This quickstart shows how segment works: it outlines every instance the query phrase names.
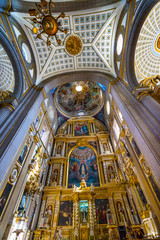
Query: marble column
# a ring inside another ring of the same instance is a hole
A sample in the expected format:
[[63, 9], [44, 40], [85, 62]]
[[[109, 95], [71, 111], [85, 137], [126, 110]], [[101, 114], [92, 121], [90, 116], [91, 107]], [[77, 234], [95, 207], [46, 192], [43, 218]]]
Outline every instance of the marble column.
[[62, 186], [63, 176], [63, 163], [61, 163], [60, 170], [60, 176], [59, 181], [59, 185]]
[[106, 163], [107, 162], [103, 161], [103, 169], [104, 175], [105, 183], [109, 182], [108, 179], [107, 172], [107, 168]]
[[61, 156], [63, 156], [64, 158], [65, 154], [65, 143], [64, 141], [63, 146]]

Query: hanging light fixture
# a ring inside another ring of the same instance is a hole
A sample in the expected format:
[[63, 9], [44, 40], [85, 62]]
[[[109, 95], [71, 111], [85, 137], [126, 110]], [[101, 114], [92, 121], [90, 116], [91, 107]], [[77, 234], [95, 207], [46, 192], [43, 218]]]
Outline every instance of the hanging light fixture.
[[54, 6], [54, 4], [52, 1], [52, 0], [49, 1], [49, 5], [47, 8], [47, 4], [48, 5], [46, 0], [41, 0], [41, 3], [39, 4], [35, 3], [37, 9], [33, 9], [29, 10], [29, 12], [30, 16], [34, 16], [34, 18], [32, 18], [33, 24], [34, 22], [33, 33], [37, 34], [37, 38], [41, 39], [42, 38], [42, 34], [47, 34], [47, 40], [46, 42], [49, 47], [51, 44], [50, 36], [55, 36], [56, 40], [58, 44], [61, 44], [62, 41], [61, 40], [57, 38], [56, 34], [58, 31], [58, 30], [67, 34], [68, 30], [69, 29], [63, 29], [59, 26], [61, 26], [61, 21], [60, 23], [59, 18], [65, 18], [65, 14], [62, 12], [57, 18], [53, 17], [51, 11]]

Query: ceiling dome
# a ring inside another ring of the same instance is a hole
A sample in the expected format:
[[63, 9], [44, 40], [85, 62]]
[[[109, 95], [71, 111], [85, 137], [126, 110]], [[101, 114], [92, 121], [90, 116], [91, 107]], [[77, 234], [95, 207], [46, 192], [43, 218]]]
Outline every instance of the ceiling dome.
[[135, 56], [135, 71], [138, 82], [139, 81], [143, 79], [158, 75], [160, 75], [160, 22], [159, 18], [160, 14], [160, 1], [151, 11], [145, 21], [141, 29], [138, 39], [136, 47]]
[[13, 92], [15, 83], [15, 80], [13, 68], [10, 60], [6, 52], [0, 43], [0, 90], [4, 91], [8, 91]]
[[57, 90], [55, 96], [55, 100], [56, 106], [60, 112], [64, 115], [68, 117], [73, 116], [78, 116], [93, 115], [95, 114], [102, 108], [104, 101], [103, 93], [101, 88], [96, 83], [86, 81], [88, 82], [79, 82], [67, 83], [63, 85], [60, 86]]

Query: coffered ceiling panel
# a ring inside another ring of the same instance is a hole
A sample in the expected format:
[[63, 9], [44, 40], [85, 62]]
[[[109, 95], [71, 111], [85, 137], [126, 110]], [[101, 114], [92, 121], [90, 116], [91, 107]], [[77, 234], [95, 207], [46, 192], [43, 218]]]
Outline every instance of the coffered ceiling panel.
[[138, 81], [141, 81], [143, 79], [158, 75], [160, 75], [160, 1], [151, 11], [147, 18], [146, 19], [141, 29], [138, 39], [136, 47], [135, 56], [135, 70], [136, 76]]
[[[34, 52], [37, 69], [37, 84], [44, 80], [57, 74], [70, 71], [85, 70], [96, 70], [109, 73], [115, 77], [114, 60], [114, 48], [115, 35], [119, 17], [122, 9], [124, 5], [123, 1], [117, 3], [100, 8], [76, 12], [67, 12], [65, 18], [60, 20], [62, 27], [69, 29], [67, 35], [60, 31], [57, 33], [57, 37], [62, 40], [61, 45], [58, 45], [55, 37], [51, 37], [51, 45], [49, 48], [45, 42], [47, 36], [43, 34], [41, 39], [36, 38], [36, 35], [32, 31], [33, 23], [29, 14], [15, 12], [11, 13], [13, 17], [18, 20], [27, 35]], [[70, 50], [66, 43], [69, 36], [72, 36], [69, 41], [71, 43]], [[76, 50], [74, 54], [70, 54], [72, 51], [73, 45]], [[58, 14], [53, 14], [54, 18], [58, 16]], [[80, 50], [78, 50], [78, 46], [82, 46]]]

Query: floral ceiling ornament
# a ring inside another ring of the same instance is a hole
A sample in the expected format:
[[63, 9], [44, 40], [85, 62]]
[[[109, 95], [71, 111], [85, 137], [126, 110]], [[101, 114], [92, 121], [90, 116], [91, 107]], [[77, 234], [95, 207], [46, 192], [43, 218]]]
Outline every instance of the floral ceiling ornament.
[[29, 12], [30, 16], [33, 16], [32, 20], [34, 25], [32, 30], [33, 32], [33, 33], [37, 34], [37, 38], [42, 39], [42, 34], [46, 34], [47, 36], [47, 40], [46, 42], [49, 47], [51, 44], [50, 36], [55, 36], [56, 39], [58, 44], [61, 44], [62, 41], [61, 40], [57, 38], [56, 34], [58, 31], [58, 30], [67, 34], [68, 30], [69, 29], [63, 29], [59, 26], [61, 26], [61, 21], [60, 23], [59, 18], [65, 18], [65, 14], [63, 12], [56, 18], [52, 16], [52, 12], [51, 11], [54, 6], [54, 4], [52, 1], [52, 0], [49, 1], [49, 5], [47, 8], [47, 1], [45, 0], [41, 0], [41, 3], [39, 4], [35, 3], [37, 9], [30, 9]]

